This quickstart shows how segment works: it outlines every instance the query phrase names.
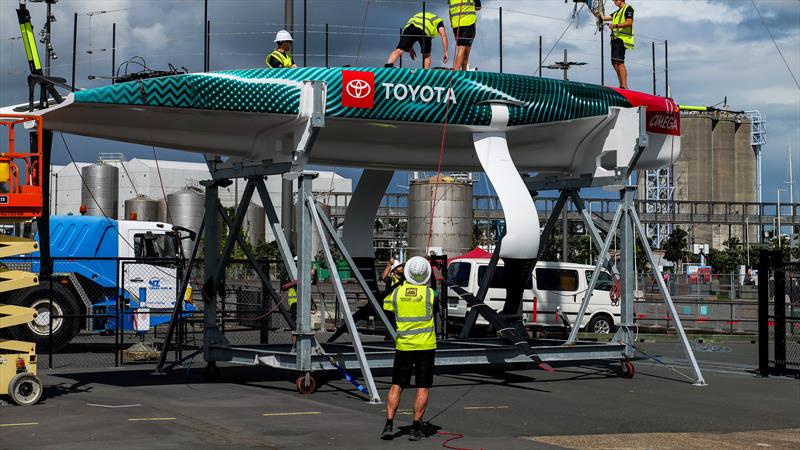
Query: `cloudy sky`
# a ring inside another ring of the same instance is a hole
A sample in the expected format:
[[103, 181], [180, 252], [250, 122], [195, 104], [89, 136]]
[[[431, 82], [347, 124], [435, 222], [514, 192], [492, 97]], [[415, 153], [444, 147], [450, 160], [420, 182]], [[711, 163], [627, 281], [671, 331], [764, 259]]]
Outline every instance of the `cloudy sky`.
[[[800, 0], [754, 0], [765, 21], [758, 16], [752, 0], [652, 0], [631, 2], [636, 10], [637, 49], [629, 54], [630, 88], [652, 93], [652, 42], [656, 49], [657, 94], [665, 95], [664, 40], [669, 42], [669, 79], [672, 96], [682, 104], [714, 105], [726, 98], [732, 110], [760, 110], [768, 119], [768, 144], [764, 151], [764, 201], [774, 201], [788, 174], [786, 166], [788, 144], [794, 147], [796, 179], [800, 177], [800, 88], [793, 76], [800, 79]], [[111, 75], [111, 24], [117, 23], [117, 63], [138, 55], [144, 57], [149, 67], [160, 70], [170, 63], [196, 72], [202, 69], [203, 0], [61, 0], [55, 7], [53, 38], [58, 59], [53, 62], [54, 75], [71, 77], [73, 13], [78, 13], [77, 86], [87, 88], [107, 84], [105, 80], [88, 81], [88, 75]], [[499, 71], [499, 7], [503, 8], [503, 68], [506, 72], [534, 74], [538, 67], [538, 36], [543, 36], [546, 64], [561, 58], [566, 47], [572, 60], [588, 64], [569, 73], [572, 80], [601, 83], [600, 37], [593, 29], [593, 21], [585, 10], [573, 19], [573, 4], [558, 0], [487, 0], [479, 19], [479, 34], [471, 58], [478, 70]], [[410, 15], [422, 9], [420, 1], [360, 0], [308, 0], [307, 52], [303, 45], [303, 0], [295, 0], [295, 60], [314, 67], [325, 64], [325, 23], [329, 24], [329, 64], [338, 65], [380, 66], [397, 41], [399, 31]], [[276, 30], [283, 28], [284, 0], [209, 0], [209, 18], [212, 22], [211, 70], [262, 67]], [[19, 0], [0, 0], [0, 105], [25, 101], [24, 83], [27, 67], [14, 11]], [[122, 151], [128, 158], [153, 156], [150, 148], [69, 136], [68, 141], [77, 160], [92, 161], [99, 151]], [[159, 158], [198, 160], [198, 155], [159, 149]], [[45, 18], [43, 4], [29, 4], [37, 32]], [[430, 0], [425, 7], [446, 17], [446, 1]], [[69, 161], [57, 139], [54, 151], [54, 164]], [[605, 83], [616, 83], [612, 69], [606, 64]], [[440, 43], [434, 42], [434, 61], [441, 57]], [[545, 76], [560, 77], [562, 73], [546, 71]], [[608, 12], [616, 8], [607, 1]]]

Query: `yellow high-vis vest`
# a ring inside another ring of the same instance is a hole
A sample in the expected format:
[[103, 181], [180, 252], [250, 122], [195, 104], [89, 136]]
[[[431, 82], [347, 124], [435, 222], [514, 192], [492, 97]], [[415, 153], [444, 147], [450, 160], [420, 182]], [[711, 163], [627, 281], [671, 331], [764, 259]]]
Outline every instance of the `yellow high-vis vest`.
[[449, 8], [451, 23], [452, 28], [474, 25], [477, 21], [476, 9], [474, 0], [449, 0]]
[[[627, 50], [628, 49], [634, 49], [634, 28], [633, 24], [629, 27], [621, 28], [615, 28], [612, 32], [614, 37], [622, 40]], [[615, 25], [621, 25], [626, 22], [625, 13], [630, 6], [626, 4], [624, 7], [612, 14], [612, 23]]]
[[436, 348], [435, 326], [433, 309], [434, 299], [434, 292], [430, 287], [422, 285], [415, 285], [405, 281], [401, 286], [396, 289], [391, 297], [391, 304], [396, 317], [397, 329], [396, 349], [401, 351], [430, 350]]
[[439, 24], [443, 22], [443, 20], [435, 14], [426, 12], [425, 15], [424, 27], [423, 24], [423, 13], [421, 12], [415, 15], [407, 22], [406, 27], [412, 25], [419, 29], [424, 31], [425, 36], [434, 38], [439, 35], [438, 30]]
[[272, 68], [277, 68], [270, 65], [269, 61], [271, 57], [275, 57], [281, 64], [281, 65], [277, 67], [286, 68], [291, 68], [294, 63], [291, 54], [285, 53], [276, 50], [267, 56], [265, 63], [266, 62], [267, 67]]
[[294, 287], [287, 289], [287, 298], [288, 296], [287, 302], [289, 307], [298, 303], [298, 296], [297, 291]]

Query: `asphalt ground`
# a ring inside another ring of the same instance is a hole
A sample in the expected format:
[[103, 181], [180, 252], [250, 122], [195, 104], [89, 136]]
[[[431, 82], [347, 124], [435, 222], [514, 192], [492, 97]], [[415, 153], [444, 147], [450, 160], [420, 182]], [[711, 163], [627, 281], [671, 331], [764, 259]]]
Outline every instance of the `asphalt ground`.
[[[299, 395], [290, 381], [297, 374], [255, 367], [223, 367], [218, 382], [204, 380], [199, 362], [165, 376], [150, 375], [150, 365], [98, 370], [41, 370], [46, 389], [43, 400], [33, 407], [0, 406], [0, 448], [106, 449], [111, 448], [322, 448], [373, 449], [416, 448], [424, 449], [457, 448], [677, 448], [752, 447], [800, 448], [800, 381], [788, 378], [763, 378], [753, 375], [758, 346], [748, 343], [709, 344], [696, 353], [708, 386], [697, 387], [687, 378], [691, 373], [679, 343], [639, 343], [648, 356], [635, 362], [636, 376], [628, 380], [617, 376], [618, 364], [561, 366], [553, 374], [532, 369], [504, 367], [439, 370], [426, 416], [428, 437], [420, 442], [409, 442], [406, 435], [411, 424], [412, 392], [405, 393], [396, 422], [399, 434], [394, 441], [379, 441], [386, 406], [367, 404], [351, 385], [333, 374], [317, 377], [321, 385], [315, 395]], [[377, 371], [375, 378], [384, 399], [391, 379], [387, 371]]]

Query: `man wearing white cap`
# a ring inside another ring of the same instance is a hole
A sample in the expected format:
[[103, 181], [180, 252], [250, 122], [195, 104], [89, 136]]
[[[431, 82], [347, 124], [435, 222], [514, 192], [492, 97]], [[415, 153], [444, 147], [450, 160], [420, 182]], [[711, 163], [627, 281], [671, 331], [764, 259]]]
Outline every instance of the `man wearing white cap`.
[[417, 256], [406, 261], [404, 273], [406, 279], [391, 295], [391, 304], [396, 317], [397, 328], [396, 351], [394, 361], [392, 383], [387, 399], [387, 419], [380, 438], [389, 440], [394, 438], [393, 422], [400, 400], [402, 390], [410, 385], [412, 371], [415, 377], [416, 393], [413, 416], [413, 425], [409, 440], [418, 441], [422, 438], [421, 422], [428, 403], [429, 391], [433, 383], [433, 372], [435, 361], [436, 338], [434, 317], [438, 310], [438, 303], [435, 297], [435, 292], [427, 284], [431, 276], [431, 266], [425, 258]]
[[276, 35], [275, 42], [277, 46], [276, 50], [267, 56], [266, 61], [267, 68], [296, 68], [297, 66], [294, 62], [290, 52], [293, 44], [293, 39], [290, 33], [285, 30], [280, 30]]

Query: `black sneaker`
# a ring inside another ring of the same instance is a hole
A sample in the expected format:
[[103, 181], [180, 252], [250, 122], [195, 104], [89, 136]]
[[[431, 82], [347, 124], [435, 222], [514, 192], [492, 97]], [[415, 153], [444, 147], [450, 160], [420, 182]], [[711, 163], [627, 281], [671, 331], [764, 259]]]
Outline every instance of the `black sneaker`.
[[381, 439], [384, 440], [392, 440], [394, 436], [394, 434], [393, 429], [391, 425], [385, 425], [385, 426], [381, 435]]
[[418, 441], [422, 440], [423, 436], [423, 434], [421, 430], [414, 430], [412, 429], [408, 439], [410, 441]]

